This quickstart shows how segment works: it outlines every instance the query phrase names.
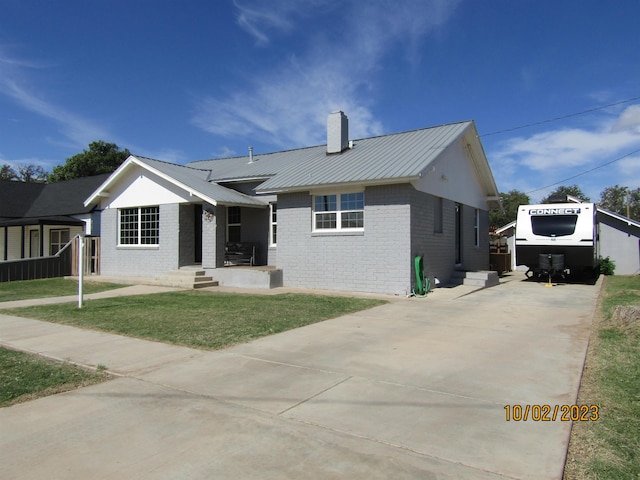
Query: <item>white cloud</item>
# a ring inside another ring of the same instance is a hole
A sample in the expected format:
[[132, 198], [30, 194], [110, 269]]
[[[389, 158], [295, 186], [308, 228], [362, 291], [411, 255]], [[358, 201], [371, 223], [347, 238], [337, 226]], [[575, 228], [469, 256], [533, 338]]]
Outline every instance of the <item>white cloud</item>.
[[210, 154], [211, 158], [229, 158], [237, 156], [239, 156], [238, 152], [233, 149], [226, 146], [222, 146], [217, 150], [215, 151]]
[[251, 0], [234, 0], [234, 5], [237, 10], [237, 22], [240, 27], [256, 39], [256, 45], [264, 47], [269, 44], [273, 35], [282, 35], [292, 32], [295, 28], [298, 21], [309, 17], [320, 12], [326, 12], [338, 7], [343, 3], [335, 0], [271, 0], [267, 2]]
[[518, 137], [499, 143], [489, 155], [496, 180], [503, 192], [514, 188], [526, 192], [531, 192], [532, 199], [539, 199], [555, 189], [560, 183], [566, 185], [579, 184], [587, 195], [596, 201], [604, 187], [616, 184], [632, 186], [640, 184], [640, 159], [637, 154], [617, 160], [615, 160], [640, 148], [640, 105], [631, 105], [614, 117], [602, 111], [590, 118], [594, 122], [592, 128], [564, 128], [537, 133], [527, 137]]
[[612, 130], [614, 132], [622, 132], [626, 131], [638, 134], [640, 134], [640, 105], [631, 105], [624, 110], [620, 116], [617, 122], [613, 125]]
[[289, 1], [272, 1], [264, 3], [241, 2], [236, 0], [233, 5], [238, 9], [237, 20], [238, 25], [248, 33], [255, 38], [257, 45], [264, 46], [269, 43], [270, 39], [267, 33], [268, 30], [287, 31], [292, 28], [292, 21], [287, 17], [295, 12], [295, 4]]
[[136, 149], [132, 151], [130, 150], [133, 155], [138, 154], [144, 156], [155, 159], [171, 163], [180, 164], [185, 163], [188, 159], [184, 152], [176, 149], [164, 149], [154, 150]]
[[636, 105], [627, 108], [614, 122], [608, 119], [590, 130], [583, 128], [565, 128], [538, 133], [528, 137], [517, 137], [502, 143], [495, 155], [497, 160], [507, 164], [522, 166], [535, 171], [576, 167], [587, 168], [593, 164], [608, 160], [612, 156], [640, 146], [640, 105]]
[[51, 167], [51, 162], [47, 161], [34, 157], [21, 158], [9, 159], [0, 153], [0, 165], [6, 164], [10, 166], [15, 169], [19, 168], [24, 166], [31, 165], [39, 166], [46, 170]]
[[0, 45], [0, 93], [10, 98], [24, 109], [51, 120], [59, 126], [61, 133], [77, 147], [86, 145], [92, 141], [109, 137], [108, 133], [101, 127], [90, 120], [68, 111], [46, 100], [40, 95], [25, 86], [29, 81], [24, 72], [25, 69], [39, 69], [46, 68], [46, 66], [25, 60], [11, 58]]
[[331, 33], [319, 31], [305, 36], [307, 44], [295, 46], [303, 52], [284, 59], [271, 70], [245, 80], [245, 85], [223, 96], [206, 95], [196, 100], [192, 123], [202, 129], [225, 138], [237, 137], [264, 142], [283, 149], [325, 143], [326, 116], [332, 111], [339, 109], [344, 111], [350, 119], [350, 135], [353, 139], [383, 133], [382, 123], [374, 116], [376, 75], [384, 56], [401, 43], [409, 61], [416, 62], [419, 43], [425, 35], [446, 22], [456, 8], [457, 1], [448, 0], [391, 2], [386, 0], [364, 3], [355, 1], [319, 0], [308, 2], [281, 0], [267, 4], [238, 0], [235, 4], [239, 12], [238, 23], [263, 46], [269, 42], [268, 32], [283, 34], [297, 33], [298, 21], [329, 13], [335, 16]]

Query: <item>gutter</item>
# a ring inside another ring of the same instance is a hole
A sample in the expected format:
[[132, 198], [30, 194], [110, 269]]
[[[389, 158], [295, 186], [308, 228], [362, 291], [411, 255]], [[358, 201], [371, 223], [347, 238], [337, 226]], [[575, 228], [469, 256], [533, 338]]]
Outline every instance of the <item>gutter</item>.
[[421, 178], [420, 174], [411, 176], [385, 179], [366, 180], [337, 183], [309, 184], [305, 185], [297, 185], [267, 189], [256, 189], [256, 193], [265, 194], [292, 193], [299, 192], [320, 190], [333, 189], [342, 189], [350, 187], [368, 187], [380, 185], [385, 185], [410, 183]]

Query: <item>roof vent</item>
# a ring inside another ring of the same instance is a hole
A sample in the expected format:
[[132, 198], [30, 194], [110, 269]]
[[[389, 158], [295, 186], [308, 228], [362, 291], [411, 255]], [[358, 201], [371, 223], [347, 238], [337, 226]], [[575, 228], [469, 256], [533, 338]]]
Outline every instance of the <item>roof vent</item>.
[[253, 147], [251, 146], [248, 147], [249, 155], [249, 162], [247, 163], [251, 164], [254, 163], [253, 154]]
[[341, 111], [336, 111], [329, 114], [327, 121], [327, 154], [340, 153], [349, 147], [348, 132], [348, 117]]

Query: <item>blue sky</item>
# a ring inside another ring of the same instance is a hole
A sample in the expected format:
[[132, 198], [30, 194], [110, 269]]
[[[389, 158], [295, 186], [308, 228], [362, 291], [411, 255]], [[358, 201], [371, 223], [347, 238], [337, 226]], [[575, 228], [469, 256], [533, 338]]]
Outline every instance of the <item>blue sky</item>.
[[[133, 153], [182, 164], [195, 160], [247, 154], [248, 145], [261, 153], [326, 143], [326, 114], [341, 108], [349, 117], [351, 139], [409, 130], [474, 119], [500, 191], [523, 190], [537, 201], [555, 187], [541, 188], [559, 182], [578, 185], [596, 201], [602, 188], [618, 184], [638, 189], [640, 177], [640, 1], [481, 0], [269, 0], [202, 1], [180, 0], [68, 0], [62, 1], [0, 0], [0, 163], [41, 165], [46, 171], [86, 148], [93, 139], [113, 142]], [[516, 130], [503, 131], [587, 110], [591, 112]], [[593, 168], [593, 172], [569, 179]]]

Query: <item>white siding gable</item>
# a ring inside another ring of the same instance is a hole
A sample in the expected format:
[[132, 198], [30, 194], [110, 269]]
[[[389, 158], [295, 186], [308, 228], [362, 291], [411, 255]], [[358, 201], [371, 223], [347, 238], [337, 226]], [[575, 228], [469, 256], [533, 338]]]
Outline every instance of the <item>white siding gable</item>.
[[480, 180], [476, 174], [476, 169], [464, 142], [460, 141], [449, 147], [435, 160], [428, 166], [421, 178], [412, 183], [417, 190], [477, 208], [488, 211], [487, 197], [481, 186]]
[[110, 188], [110, 196], [101, 200], [102, 208], [123, 208], [140, 206], [170, 204], [181, 203], [187, 203], [194, 200], [186, 191], [167, 181], [141, 168], [137, 168], [123, 178]]

